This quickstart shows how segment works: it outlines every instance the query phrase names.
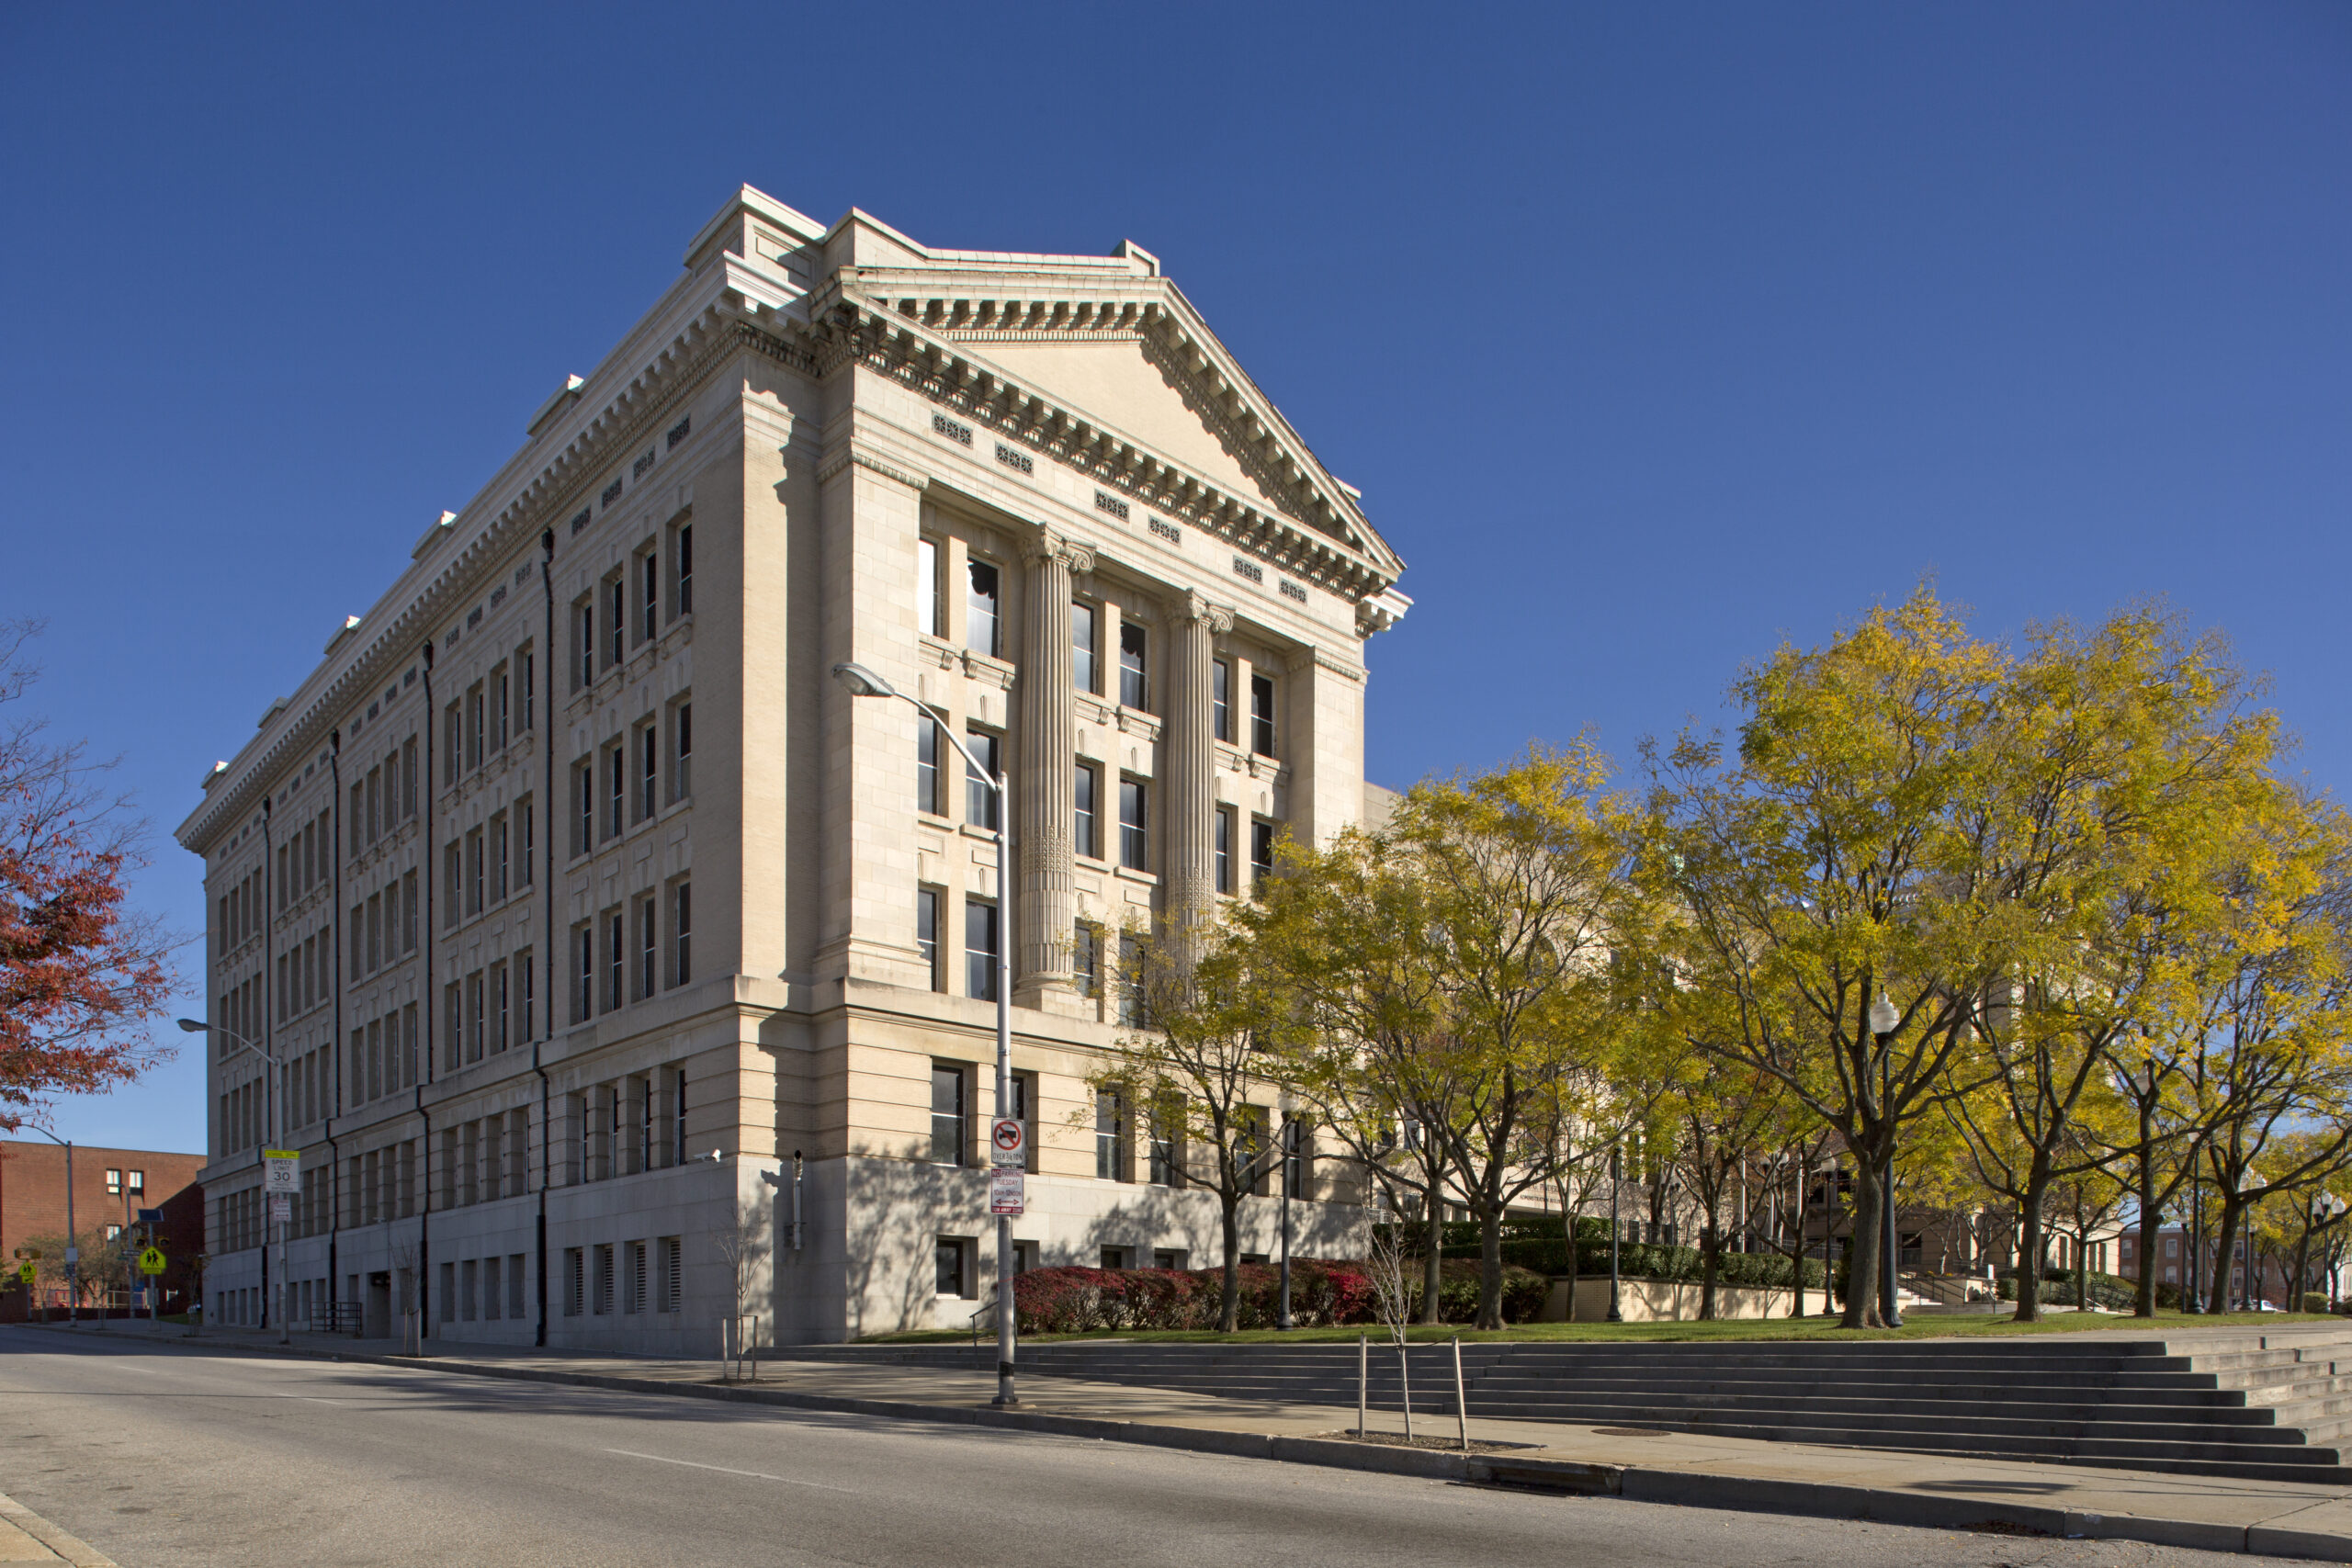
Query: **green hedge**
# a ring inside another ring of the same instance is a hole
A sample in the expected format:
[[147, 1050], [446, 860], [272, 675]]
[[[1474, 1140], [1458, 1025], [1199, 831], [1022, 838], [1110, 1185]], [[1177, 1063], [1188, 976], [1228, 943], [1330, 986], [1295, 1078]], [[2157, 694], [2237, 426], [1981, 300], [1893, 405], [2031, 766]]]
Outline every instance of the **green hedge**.
[[[1697, 1247], [1627, 1242], [1618, 1247], [1618, 1271], [1625, 1278], [1697, 1283], [1704, 1278], [1704, 1254]], [[1719, 1259], [1718, 1283], [1729, 1286], [1788, 1290], [1794, 1273], [1790, 1259], [1777, 1254], [1724, 1252]], [[1555, 1224], [1550, 1236], [1506, 1234], [1501, 1251], [1506, 1265], [1557, 1277], [1570, 1273], [1566, 1243]], [[1589, 1221], [1580, 1223], [1575, 1272], [1583, 1276], [1607, 1276], [1611, 1265], [1605, 1224]], [[1475, 1226], [1465, 1244], [1447, 1243], [1445, 1257], [1476, 1260], [1480, 1253]], [[1807, 1288], [1818, 1290], [1823, 1277], [1818, 1258], [1804, 1259], [1804, 1277]], [[1588, 1225], [1600, 1229], [1598, 1237], [1588, 1233]]]
[[[2088, 1277], [2090, 1304], [2099, 1308], [2129, 1310], [2136, 1304], [2137, 1281], [2113, 1274], [2092, 1272]], [[2043, 1308], [2074, 1307], [2079, 1300], [2076, 1271], [2052, 1267], [2043, 1271], [2039, 1304]], [[2014, 1302], [2017, 1298], [2017, 1280], [2015, 1271], [1999, 1274], [1997, 1283], [1999, 1300]], [[2160, 1305], [2167, 1288], [2158, 1285]]]

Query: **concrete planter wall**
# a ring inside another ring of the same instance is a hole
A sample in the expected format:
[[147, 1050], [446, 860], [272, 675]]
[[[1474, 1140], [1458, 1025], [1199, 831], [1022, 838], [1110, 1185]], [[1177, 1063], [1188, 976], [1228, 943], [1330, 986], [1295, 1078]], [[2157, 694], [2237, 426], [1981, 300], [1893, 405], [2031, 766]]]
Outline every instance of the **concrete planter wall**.
[[[1690, 1321], [1699, 1317], [1703, 1288], [1696, 1282], [1672, 1282], [1645, 1280], [1623, 1280], [1619, 1289], [1620, 1314], [1627, 1322]], [[1716, 1317], [1755, 1319], [1787, 1316], [1792, 1304], [1790, 1291], [1717, 1286]], [[1609, 1308], [1610, 1281], [1607, 1276], [1586, 1276], [1576, 1280], [1574, 1320], [1583, 1322], [1605, 1321]], [[1566, 1321], [1569, 1281], [1566, 1277], [1555, 1277], [1543, 1315], [1543, 1321]], [[1809, 1291], [1808, 1307], [1818, 1311], [1819, 1288]]]

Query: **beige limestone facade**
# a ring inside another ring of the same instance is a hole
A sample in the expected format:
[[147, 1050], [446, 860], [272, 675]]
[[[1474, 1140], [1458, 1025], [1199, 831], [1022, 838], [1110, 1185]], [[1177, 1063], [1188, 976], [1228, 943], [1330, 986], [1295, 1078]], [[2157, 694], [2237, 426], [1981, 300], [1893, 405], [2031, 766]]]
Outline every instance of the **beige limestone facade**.
[[[384, 597], [334, 626], [321, 663], [206, 786], [177, 836], [206, 864], [210, 1003], [208, 1295], [214, 1308], [388, 1334], [413, 1310], [428, 1337], [701, 1353], [718, 1345], [722, 1321], [756, 1316], [761, 1339], [824, 1340], [968, 1320], [996, 1269], [983, 1138], [995, 1104], [991, 950], [1012, 943], [1014, 1114], [1032, 1128], [1020, 1262], [1209, 1266], [1217, 1256], [1215, 1199], [1186, 1181], [1195, 1152], [1163, 1144], [1088, 1079], [1123, 1032], [1116, 959], [1124, 929], [1250, 890], [1282, 833], [1320, 840], [1382, 805], [1362, 778], [1366, 640], [1405, 611], [1398, 558], [1144, 250], [1095, 257], [933, 250], [855, 210], [828, 228], [746, 186], [689, 244], [680, 279], [592, 374], [569, 379], [531, 419], [524, 446], [470, 503], [429, 525]], [[1009, 775], [1015, 929], [1005, 930], [989, 798], [912, 705], [854, 697], [829, 672], [844, 660], [867, 665], [996, 759]], [[1351, 1252], [1362, 1213], [1337, 1159], [1309, 1162], [1292, 1216], [1299, 1256]], [[279, 1228], [260, 1189], [264, 1146], [300, 1150], [301, 1190]], [[1278, 1253], [1275, 1198], [1244, 1203], [1248, 1252]]]

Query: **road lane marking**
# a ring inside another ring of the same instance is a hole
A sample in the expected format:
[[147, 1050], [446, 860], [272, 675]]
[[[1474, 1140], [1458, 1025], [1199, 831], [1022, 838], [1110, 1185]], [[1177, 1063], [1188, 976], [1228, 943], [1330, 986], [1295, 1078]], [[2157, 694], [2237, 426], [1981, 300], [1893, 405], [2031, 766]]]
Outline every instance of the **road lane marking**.
[[608, 1448], [603, 1450], [608, 1453], [669, 1464], [842, 1493], [848, 1495], [859, 1495], [856, 1490], [816, 1482], [686, 1461], [629, 1450]]

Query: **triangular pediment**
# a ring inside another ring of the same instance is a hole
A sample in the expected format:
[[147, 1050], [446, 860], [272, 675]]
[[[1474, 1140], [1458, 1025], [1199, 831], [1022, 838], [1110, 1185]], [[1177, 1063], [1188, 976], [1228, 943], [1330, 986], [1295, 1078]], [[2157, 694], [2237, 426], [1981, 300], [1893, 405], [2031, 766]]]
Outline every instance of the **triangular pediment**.
[[[960, 355], [1045, 394], [1077, 416], [1117, 434], [1252, 503], [1336, 541], [1391, 581], [1404, 565], [1366, 520], [1356, 491], [1329, 473], [1147, 253], [1125, 243], [1108, 258], [924, 250], [893, 230], [871, 238], [868, 262], [842, 279], [842, 293], [902, 321]], [[854, 213], [834, 231], [835, 239], [872, 220]]]
[[1138, 333], [1107, 340], [999, 339], [967, 345], [976, 357], [990, 361], [1104, 425], [1114, 428], [1229, 488], [1254, 497], [1272, 510], [1290, 511], [1295, 500], [1251, 449], [1241, 429], [1225, 411], [1210, 406], [1204, 390], [1173, 366], [1154, 340]]

